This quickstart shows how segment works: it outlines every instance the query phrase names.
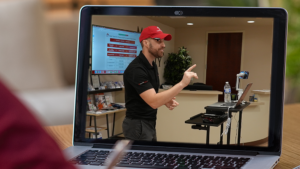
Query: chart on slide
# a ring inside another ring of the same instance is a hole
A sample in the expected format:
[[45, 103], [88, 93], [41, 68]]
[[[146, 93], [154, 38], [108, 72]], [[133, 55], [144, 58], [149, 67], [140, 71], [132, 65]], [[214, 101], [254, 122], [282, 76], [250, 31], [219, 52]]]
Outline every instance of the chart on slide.
[[140, 33], [121, 30], [106, 28], [105, 27], [93, 26], [92, 52], [92, 74], [123, 74], [128, 65], [136, 58], [141, 50], [141, 46], [139, 40]]

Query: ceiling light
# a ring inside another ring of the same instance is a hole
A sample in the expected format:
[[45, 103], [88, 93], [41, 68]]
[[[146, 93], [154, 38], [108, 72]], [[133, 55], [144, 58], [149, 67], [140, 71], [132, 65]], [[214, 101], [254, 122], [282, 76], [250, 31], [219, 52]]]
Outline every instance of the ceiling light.
[[187, 23], [187, 25], [193, 25], [193, 23]]
[[246, 21], [249, 23], [254, 23], [256, 21]]

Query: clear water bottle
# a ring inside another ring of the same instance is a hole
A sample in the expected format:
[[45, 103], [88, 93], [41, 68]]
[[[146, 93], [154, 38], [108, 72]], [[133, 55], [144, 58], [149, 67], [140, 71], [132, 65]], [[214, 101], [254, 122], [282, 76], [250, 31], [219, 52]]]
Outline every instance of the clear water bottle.
[[98, 139], [102, 139], [102, 133], [100, 131], [97, 137]]
[[[97, 139], [102, 139], [102, 134], [103, 133], [99, 132], [97, 134]], [[96, 139], [95, 133], [92, 133], [92, 138], [95, 139]]]
[[230, 102], [231, 102], [231, 88], [228, 81], [227, 83], [226, 81], [224, 88], [224, 102], [227, 102], [225, 103]]

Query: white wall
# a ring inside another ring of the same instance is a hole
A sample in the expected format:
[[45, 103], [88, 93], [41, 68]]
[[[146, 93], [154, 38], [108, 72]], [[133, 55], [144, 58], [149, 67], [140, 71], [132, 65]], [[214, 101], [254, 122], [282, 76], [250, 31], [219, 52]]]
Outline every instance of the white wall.
[[198, 79], [194, 79], [193, 82], [200, 82], [204, 83], [204, 80], [205, 63], [206, 40], [206, 30], [204, 29], [195, 28], [191, 27], [192, 28], [177, 28], [175, 34], [176, 39], [175, 42], [175, 49], [177, 53], [179, 47], [183, 46], [186, 47], [189, 52], [188, 54], [192, 57], [192, 63], [198, 65], [192, 70], [197, 73], [198, 77]]
[[[181, 46], [185, 46], [189, 52], [190, 56], [192, 57], [193, 63], [197, 63], [197, 67], [193, 70], [198, 74], [199, 78], [193, 82], [205, 82], [205, 71], [207, 44], [207, 33], [228, 32], [243, 32], [242, 56], [241, 61], [241, 70], [246, 70], [250, 72], [249, 79], [241, 81], [241, 88], [244, 88], [248, 83], [252, 82], [253, 84], [251, 90], [270, 89], [271, 66], [272, 48], [272, 25], [268, 26], [260, 26], [238, 27], [221, 27], [183, 28], [179, 28], [175, 29], [175, 49]], [[232, 87], [236, 85], [233, 83]]]

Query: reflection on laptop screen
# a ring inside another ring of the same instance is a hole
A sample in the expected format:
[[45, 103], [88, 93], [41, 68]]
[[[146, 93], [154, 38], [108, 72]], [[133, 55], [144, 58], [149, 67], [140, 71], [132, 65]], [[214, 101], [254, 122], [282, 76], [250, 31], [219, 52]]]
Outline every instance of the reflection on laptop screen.
[[[190, 124], [184, 122], [197, 114], [206, 112], [205, 107], [219, 101], [219, 97], [224, 98], [223, 93], [225, 82], [228, 81], [231, 86], [232, 93], [238, 93], [235, 91], [236, 75], [241, 71], [250, 71], [249, 79], [241, 79], [239, 88], [244, 89], [248, 83], [253, 83], [244, 100], [249, 102], [249, 96], [254, 96], [258, 102], [253, 102], [243, 110], [240, 140], [241, 146], [268, 146], [269, 119], [271, 72], [273, 32], [273, 18], [241, 17], [191, 17], [147, 16], [123, 16], [92, 15], [92, 24], [90, 54], [91, 54], [89, 76], [89, 84], [93, 85], [98, 83], [101, 87], [93, 91], [88, 91], [87, 103], [88, 107], [86, 123], [86, 131], [85, 138], [96, 139], [124, 139], [122, 126], [127, 110], [108, 110], [113, 103], [117, 103], [117, 107], [125, 103], [124, 89], [114, 90], [107, 92], [98, 89], [107, 89], [112, 87], [112, 83], [116, 84], [115, 87], [121, 87], [123, 80], [123, 72], [133, 59], [137, 58], [142, 48], [138, 40], [141, 29], [152, 25], [157, 26], [164, 32], [172, 35], [172, 40], [165, 42], [164, 55], [161, 60], [156, 59], [160, 84], [167, 82], [163, 76], [166, 61], [169, 53], [177, 53], [179, 48], [184, 45], [192, 59], [192, 64], [197, 64], [193, 71], [197, 73], [199, 79], [193, 79], [192, 83], [201, 83], [212, 86], [213, 90], [182, 91], [175, 97], [179, 105], [173, 111], [164, 106], [159, 107], [157, 112], [156, 129], [157, 141], [162, 142], [206, 144], [206, 131], [192, 128]], [[232, 113], [231, 126], [230, 145], [237, 145], [239, 113]], [[211, 126], [209, 144], [216, 145], [220, 143], [220, 126]], [[227, 142], [226, 134], [223, 138], [223, 144]], [[95, 121], [97, 126], [95, 135]], [[225, 130], [226, 121], [223, 125]], [[158, 91], [163, 92], [163, 88]]]

